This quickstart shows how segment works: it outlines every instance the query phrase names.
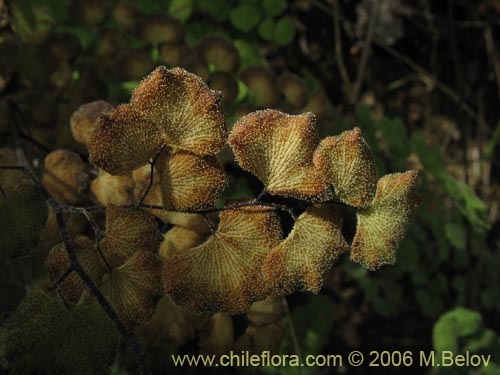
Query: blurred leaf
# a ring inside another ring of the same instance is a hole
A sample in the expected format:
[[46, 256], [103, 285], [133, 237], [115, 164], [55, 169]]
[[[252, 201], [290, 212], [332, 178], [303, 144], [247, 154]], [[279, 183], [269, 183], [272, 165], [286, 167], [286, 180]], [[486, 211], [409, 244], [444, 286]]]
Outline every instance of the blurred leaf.
[[182, 21], [188, 20], [192, 13], [193, 9], [193, 0], [172, 0], [169, 7], [169, 12], [172, 17]]
[[274, 21], [270, 18], [265, 18], [260, 24], [258, 30], [260, 36], [264, 39], [268, 41], [272, 40], [274, 36], [275, 25]]
[[278, 44], [283, 45], [287, 45], [291, 43], [295, 35], [295, 26], [292, 20], [288, 17], [284, 17], [279, 20], [276, 23], [274, 31], [274, 39]]
[[260, 18], [260, 13], [259, 9], [255, 6], [250, 4], [241, 4], [232, 10], [230, 16], [231, 21], [234, 26], [241, 31], [248, 32], [252, 29], [257, 25]]
[[454, 247], [460, 250], [465, 250], [466, 246], [466, 235], [464, 225], [460, 222], [449, 222], [445, 224], [445, 233], [448, 240]]
[[33, 186], [20, 191], [16, 191], [8, 195], [3, 203], [0, 207], [0, 264], [17, 257], [26, 255], [35, 247], [39, 233], [47, 219], [48, 212], [46, 203]]
[[51, 295], [41, 290], [34, 290], [25, 299], [16, 311], [8, 320], [0, 330], [0, 352], [11, 369], [10, 375], [18, 375], [38, 374], [45, 375], [60, 374], [85, 375], [92, 374], [101, 375], [109, 374], [116, 354], [119, 336], [112, 322], [97, 303], [81, 305], [69, 311]]
[[263, 0], [262, 2], [262, 6], [267, 15], [272, 16], [276, 16], [283, 12], [286, 6], [286, 4], [285, 0]]
[[446, 313], [438, 319], [433, 328], [433, 346], [435, 350], [439, 352], [448, 350], [454, 353], [458, 353], [459, 348], [458, 341], [458, 333], [456, 327], [456, 323], [452, 316], [446, 314], [450, 313]]
[[[498, 337], [494, 331], [490, 329], [486, 329], [478, 337], [473, 339], [468, 342], [464, 348], [464, 351], [469, 351], [472, 353], [478, 353], [489, 350], [493, 346], [497, 344], [498, 340]], [[490, 353], [485, 353], [488, 354]]]
[[[297, 339], [300, 344], [302, 358], [304, 358], [308, 355], [315, 355], [320, 354], [328, 342], [331, 331], [333, 327], [333, 321], [332, 316], [334, 308], [334, 304], [330, 298], [324, 295], [320, 294], [312, 297], [308, 304], [299, 306], [292, 311], [291, 318], [295, 328]], [[316, 370], [314, 367], [288, 367], [284, 373], [293, 375], [306, 374], [314, 374]], [[284, 347], [287, 354], [295, 354], [290, 337], [287, 337]]]
[[198, 0], [197, 4], [202, 12], [208, 13], [211, 17], [220, 22], [226, 20], [229, 16], [231, 9], [225, 0]]
[[410, 143], [412, 151], [416, 153], [420, 161], [425, 168], [426, 172], [435, 174], [441, 172], [444, 168], [444, 159], [440, 152], [436, 149], [429, 146], [421, 132], [413, 132]]
[[448, 194], [457, 201], [459, 210], [469, 222], [471, 225], [477, 232], [482, 233], [489, 229], [490, 225], [487, 218], [486, 206], [483, 201], [479, 198], [468, 184], [444, 173], [440, 173], [439, 176]]
[[241, 59], [241, 69], [251, 65], [262, 65], [262, 60], [255, 46], [242, 39], [238, 39], [234, 41], [234, 43], [237, 49]]
[[69, 25], [65, 24], [60, 26], [55, 29], [60, 32], [68, 32], [76, 36], [79, 40], [83, 48], [86, 49], [90, 47], [98, 38], [98, 29], [94, 28], [91, 28], [87, 26], [79, 25]]
[[384, 142], [388, 145], [390, 154], [394, 159], [394, 161], [404, 161], [410, 152], [410, 148], [408, 136], [405, 125], [399, 118], [393, 119], [388, 118], [384, 116], [377, 124], [381, 131]]

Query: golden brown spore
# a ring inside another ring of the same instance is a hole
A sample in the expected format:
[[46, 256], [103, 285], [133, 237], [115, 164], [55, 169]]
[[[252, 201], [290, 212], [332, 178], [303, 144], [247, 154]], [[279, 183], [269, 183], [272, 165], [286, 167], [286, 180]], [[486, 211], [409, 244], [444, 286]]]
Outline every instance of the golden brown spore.
[[154, 310], [154, 303], [161, 291], [161, 262], [157, 255], [151, 251], [145, 250], [138, 250], [129, 257], [123, 264], [104, 275], [100, 289], [115, 310], [122, 321], [128, 326], [132, 327], [147, 322], [151, 317]]
[[213, 64], [217, 71], [232, 73], [238, 69], [240, 64], [240, 57], [237, 49], [234, 44], [222, 37], [215, 35], [207, 36], [200, 40], [197, 46], [196, 50], [200, 58], [206, 66]]
[[92, 163], [113, 175], [120, 175], [124, 174], [147, 163], [159, 148], [162, 143], [161, 133], [157, 125], [147, 118], [138, 110], [129, 104], [118, 105], [111, 113], [100, 115], [92, 133], [92, 138], [89, 144], [90, 160]]
[[356, 127], [353, 130], [344, 132], [340, 135], [323, 139], [314, 154], [314, 163], [324, 176], [328, 183], [333, 186], [336, 196], [342, 201], [352, 206], [359, 208], [364, 208], [370, 205], [374, 195], [377, 178], [377, 170], [372, 152], [362, 137], [360, 129]]
[[351, 260], [359, 263], [370, 270], [375, 270], [383, 265], [395, 263], [395, 252], [403, 237], [409, 222], [410, 216], [421, 200], [416, 192], [417, 171], [412, 170], [404, 173], [395, 173], [384, 176], [378, 181], [376, 193], [370, 207], [364, 210], [359, 210], [357, 215], [358, 221], [356, 233], [351, 248]]
[[342, 217], [330, 205], [323, 205], [318, 207], [310, 206], [296, 221], [294, 227], [287, 238], [269, 254], [264, 263], [263, 272], [267, 280], [275, 289], [278, 294], [285, 295], [298, 291], [310, 291], [318, 293], [323, 283], [325, 276], [339, 256], [350, 249], [341, 232], [342, 224]]
[[162, 43], [179, 43], [183, 41], [185, 36], [185, 31], [184, 26], [181, 22], [166, 15], [149, 15], [142, 20], [139, 30], [140, 37], [144, 42], [156, 45]]
[[101, 114], [110, 112], [113, 109], [112, 105], [107, 102], [99, 100], [81, 105], [72, 115], [70, 119], [70, 125], [73, 136], [76, 141], [87, 146], [89, 145], [93, 129], [98, 119]]
[[300, 199], [309, 198], [326, 193], [329, 187], [313, 164], [313, 154], [319, 142], [316, 132], [314, 115], [310, 113], [293, 116], [274, 110], [263, 110], [254, 112], [238, 120], [233, 128], [229, 141], [239, 165], [245, 170], [253, 174], [263, 182], [267, 191], [272, 194], [295, 197]]
[[43, 186], [58, 203], [73, 204], [77, 203], [81, 199], [81, 194], [88, 186], [90, 178], [87, 167], [78, 154], [74, 153], [73, 151], [60, 149], [52, 152], [47, 155], [44, 161], [44, 171], [42, 181]]
[[[15, 190], [18, 185], [24, 180], [24, 172], [21, 170], [9, 170], [0, 168], [0, 185], [2, 188], [4, 193], [7, 195]], [[10, 166], [19, 165], [17, 158], [16, 153], [13, 149], [7, 148], [0, 148], [0, 166]]]
[[99, 171], [99, 176], [91, 182], [91, 186], [90, 188], [91, 192], [98, 202], [104, 206], [107, 206], [111, 204], [116, 205], [121, 205], [132, 204], [134, 201], [134, 183], [130, 174], [114, 176], [101, 169]]
[[277, 81], [277, 85], [287, 101], [295, 107], [303, 107], [306, 103], [306, 97], [307, 87], [306, 83], [303, 79], [296, 75], [289, 72], [285, 72], [281, 74]]
[[221, 194], [228, 183], [227, 177], [217, 164], [215, 158], [211, 157], [202, 157], [190, 152], [181, 150], [176, 152], [168, 152], [171, 150], [165, 150], [160, 157], [155, 165], [159, 177], [162, 196], [163, 208], [170, 210], [184, 211], [202, 209], [212, 207]]
[[144, 79], [138, 87], [134, 90], [131, 103], [144, 113], [161, 129], [166, 142], [201, 155], [208, 155], [217, 153], [225, 145], [227, 137], [222, 99], [220, 94], [212, 90], [197, 76], [181, 68], [168, 69], [160, 66]]
[[113, 205], [108, 205], [106, 212], [106, 231], [103, 238], [100, 242], [101, 249], [108, 263], [113, 267], [117, 267], [125, 261], [138, 250], [147, 250], [151, 252], [156, 253], [163, 238], [159, 231], [158, 226], [153, 216], [147, 212], [143, 210], [131, 208], [120, 208]]
[[199, 245], [205, 241], [207, 237], [207, 233], [199, 233], [194, 230], [176, 225], [163, 235], [164, 239], [160, 246], [159, 255], [163, 261], [167, 260], [176, 254], [185, 250]]
[[[85, 236], [78, 236], [72, 240], [74, 250], [80, 263], [85, 271], [95, 284], [99, 284], [103, 275], [104, 271], [103, 265], [97, 257], [98, 255], [96, 251], [94, 242]], [[50, 283], [56, 282], [67, 270], [70, 266], [70, 262], [65, 247], [62, 243], [53, 247], [49, 253], [45, 263], [48, 273]], [[82, 293], [86, 288], [85, 284], [77, 274], [74, 272], [68, 276], [58, 285], [58, 289], [67, 303], [75, 304], [80, 300]]]
[[251, 99], [256, 106], [261, 107], [271, 107], [275, 105], [279, 102], [280, 98], [279, 92], [275, 86], [275, 77], [273, 72], [268, 68], [261, 66], [251, 66], [242, 70], [239, 75], [241, 80], [243, 81], [248, 88]]
[[268, 208], [258, 206], [242, 209], [237, 209], [225, 211], [220, 214], [220, 222], [217, 231], [199, 246], [184, 250], [165, 262], [163, 273], [163, 280], [166, 293], [170, 294], [175, 302], [197, 312], [224, 312], [230, 314], [236, 314], [246, 311], [254, 301], [264, 298], [268, 293], [268, 288], [262, 276], [261, 269], [262, 263], [271, 249], [279, 243], [282, 234], [279, 219], [275, 213]]

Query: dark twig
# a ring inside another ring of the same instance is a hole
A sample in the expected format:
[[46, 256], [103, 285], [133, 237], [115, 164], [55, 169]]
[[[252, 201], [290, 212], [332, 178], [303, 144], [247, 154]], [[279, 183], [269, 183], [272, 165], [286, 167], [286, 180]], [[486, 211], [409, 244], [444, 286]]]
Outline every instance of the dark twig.
[[54, 211], [62, 239], [70, 261], [71, 266], [73, 269], [83, 281], [92, 294], [96, 299], [108, 316], [113, 322], [119, 333], [132, 349], [136, 355], [139, 368], [141, 374], [151, 374], [147, 367], [145, 355], [143, 351], [138, 344], [134, 335], [130, 333], [118, 316], [107, 300], [93, 281], [85, 271], [79, 261], [74, 248], [62, 214], [63, 212], [53, 201], [51, 205]]
[[[20, 138], [28, 141], [43, 151], [47, 153], [51, 152], [51, 150], [44, 145], [37, 141], [31, 137], [21, 132], [20, 131], [19, 136]], [[5, 137], [9, 137], [13, 135], [12, 133], [8, 132], [0, 132], [0, 136]]]
[[48, 290], [50, 291], [54, 291], [59, 285], [60, 284], [73, 272], [73, 268], [71, 266], [69, 267], [68, 267], [64, 273], [60, 275], [58, 279], [49, 286]]
[[[218, 207], [202, 210], [183, 211], [181, 212], [196, 214], [206, 214], [231, 210], [248, 207], [258, 207], [260, 206], [272, 208], [286, 212], [296, 221], [297, 218], [293, 211], [290, 207], [283, 205], [275, 203], [263, 202], [257, 202], [253, 200], [252, 201], [246, 202], [237, 203], [229, 206], [217, 208]], [[158, 210], [170, 211], [161, 206], [155, 205], [144, 205], [144, 204], [138, 207]], [[133, 205], [128, 205], [124, 206], [119, 206], [123, 208], [128, 208], [137, 207]]]
[[371, 48], [374, 32], [375, 26], [377, 21], [381, 3], [381, 0], [374, 0], [373, 9], [365, 39], [360, 62], [358, 67], [357, 74], [351, 93], [350, 99], [350, 103], [353, 104], [357, 101], [363, 80], [366, 66]]
[[151, 166], [150, 177], [148, 185], [145, 190], [139, 202], [139, 205], [143, 203], [153, 184], [154, 176], [154, 167], [156, 162], [165, 148], [165, 144], [160, 148], [150, 164]]
[[[17, 157], [19, 165], [23, 166], [24, 173], [37, 188], [41, 194], [53, 210], [55, 215], [61, 237], [69, 259], [72, 270], [78, 274], [92, 294], [108, 316], [113, 322], [117, 330], [124, 340], [132, 349], [136, 356], [140, 373], [146, 375], [151, 373], [147, 365], [145, 354], [139, 345], [135, 337], [126, 327], [112, 307], [93, 281], [83, 268], [79, 261], [72, 243], [69, 232], [64, 221], [63, 213], [66, 212], [63, 206], [56, 203], [42, 185], [38, 178], [27, 163], [19, 134], [18, 120], [16, 115], [19, 110], [13, 101], [8, 101], [15, 124], [14, 137]], [[84, 209], [79, 212], [85, 212]]]
[[461, 100], [459, 95], [449, 87], [440, 81], [432, 74], [416, 63], [385, 43], [374, 38], [373, 43], [394, 57], [402, 62], [417, 73], [420, 74], [433, 82], [436, 87], [454, 102], [471, 118], [479, 123], [484, 125], [484, 121], [480, 117], [470, 106]]
[[107, 267], [110, 272], [112, 269], [100, 247], [100, 235], [101, 231], [91, 214], [90, 212], [86, 211], [83, 212], [83, 213], [87, 220], [90, 224], [91, 225], [94, 232], [94, 239], [96, 248], [101, 258]]
[[346, 93], [351, 96], [352, 85], [346, 67], [344, 63], [344, 58], [342, 48], [341, 35], [339, 7], [338, 0], [332, 0], [333, 6], [334, 35], [335, 39], [335, 51], [336, 59], [339, 70], [340, 75], [344, 85]]
[[11, 170], [24, 170], [24, 167], [19, 165], [0, 165], [0, 169]]

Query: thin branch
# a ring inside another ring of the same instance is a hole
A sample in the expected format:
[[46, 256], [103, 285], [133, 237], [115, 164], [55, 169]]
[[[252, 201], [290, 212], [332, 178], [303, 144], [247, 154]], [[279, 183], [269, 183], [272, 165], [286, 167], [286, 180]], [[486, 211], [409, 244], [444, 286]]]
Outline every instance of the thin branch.
[[[298, 340], [293, 322], [289, 306], [287, 301], [285, 297], [283, 297], [283, 303], [285, 310], [286, 318], [289, 328], [290, 335], [292, 342], [293, 347], [296, 354], [299, 358], [300, 361], [302, 358], [301, 350], [299, 345]], [[299, 369], [299, 373], [302, 375], [305, 373], [301, 370], [303, 370], [300, 366]]]
[[381, 0], [375, 0], [372, 9], [372, 13], [366, 36], [358, 69], [356, 79], [354, 83], [350, 98], [350, 103], [353, 104], [357, 101], [363, 80], [366, 66], [371, 48], [375, 27], [377, 21], [381, 3]]
[[338, 0], [333, 0], [333, 17], [334, 27], [335, 47], [335, 51], [336, 59], [339, 70], [340, 75], [347, 93], [351, 95], [352, 86], [351, 81], [344, 62], [344, 58], [342, 48], [341, 35], [339, 7]]
[[466, 103], [460, 100], [460, 96], [454, 91], [435, 77], [435, 76], [416, 63], [385, 43], [374, 38], [373, 43], [394, 57], [402, 62], [416, 72], [424, 76], [433, 82], [435, 86], [456, 104], [460, 106], [465, 113], [474, 120], [481, 124], [485, 125], [484, 122], [476, 112]]
[[58, 288], [59, 284], [60, 284], [73, 272], [73, 268], [71, 267], [72, 266], [68, 267], [64, 273], [60, 275], [58, 279], [54, 282], [48, 288], [49, 291], [53, 291]]
[[24, 167], [19, 165], [0, 165], [0, 169], [9, 170], [24, 170]]
[[43, 186], [38, 178], [26, 162], [26, 159], [20, 138], [20, 130], [18, 126], [18, 120], [16, 115], [19, 110], [14, 102], [8, 101], [14, 121], [15, 127], [14, 135], [16, 154], [19, 163], [23, 168], [24, 173], [37, 188], [54, 212], [59, 229], [60, 234], [70, 262], [71, 267], [79, 276], [108, 316], [113, 322], [117, 330], [125, 341], [132, 349], [136, 356], [138, 366], [141, 374], [147, 375], [151, 373], [147, 365], [145, 355], [138, 343], [135, 337], [126, 327], [112, 307], [93, 281], [83, 268], [79, 261], [72, 243], [69, 232], [64, 221], [63, 213], [65, 209], [55, 202]]
[[137, 363], [141, 374], [151, 374], [146, 363], [145, 355], [138, 343], [134, 335], [128, 331], [124, 324], [120, 319], [115, 311], [99, 289], [83, 268], [77, 257], [76, 253], [62, 214], [63, 212], [53, 200], [51, 205], [55, 215], [62, 239], [70, 261], [71, 266], [73, 269], [83, 281], [92, 294], [96, 299], [108, 316], [113, 322], [119, 333], [132, 349], [137, 357]]
[[94, 239], [96, 248], [101, 258], [107, 267], [110, 272], [112, 269], [100, 247], [100, 235], [101, 231], [91, 214], [91, 213], [87, 211], [83, 211], [85, 212], [83, 213], [87, 220], [90, 224], [91, 225], [94, 232]]
[[[47, 153], [52, 152], [49, 148], [37, 141], [31, 137], [21, 132], [19, 132], [19, 137], [23, 139], [28, 141], [43, 151]], [[8, 132], [0, 132], [0, 136], [5, 137], [9, 137], [13, 135], [12, 133]]]
[[[256, 207], [261, 206], [273, 208], [279, 210], [286, 212], [296, 221], [297, 218], [293, 211], [290, 207], [283, 205], [275, 203], [265, 202], [257, 202], [254, 200], [247, 202], [237, 203], [229, 206], [218, 208], [216, 207], [208, 209], [202, 210], [195, 210], [181, 211], [185, 213], [198, 214], [205, 214], [225, 211], [237, 209], [247, 207]], [[155, 205], [143, 205], [145, 204], [139, 206], [135, 205], [130, 205], [121, 206], [119, 207], [126, 208], [138, 207], [159, 210], [172, 211], [161, 206]]]
[[500, 56], [496, 50], [493, 35], [492, 28], [489, 24], [484, 31], [484, 35], [487, 53], [491, 64], [494, 70], [495, 79], [497, 84], [498, 94], [500, 100]]
[[148, 185], [145, 190], [139, 202], [139, 205], [143, 203], [153, 184], [154, 176], [154, 167], [156, 162], [165, 148], [165, 144], [160, 148], [150, 164], [151, 166], [150, 177]]
[[216, 229], [214, 225], [211, 220], [207, 217], [207, 214], [203, 214], [202, 216], [209, 229], [212, 235], [213, 234], [216, 232]]

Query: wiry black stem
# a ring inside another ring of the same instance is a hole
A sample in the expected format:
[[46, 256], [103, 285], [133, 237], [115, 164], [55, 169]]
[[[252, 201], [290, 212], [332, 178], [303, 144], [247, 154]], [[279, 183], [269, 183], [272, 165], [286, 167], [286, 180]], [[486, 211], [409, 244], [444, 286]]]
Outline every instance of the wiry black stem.
[[64, 273], [60, 275], [58, 279], [49, 286], [48, 290], [51, 291], [56, 290], [59, 285], [60, 284], [73, 272], [73, 268], [71, 266], [69, 267], [64, 272]]
[[165, 144], [163, 145], [162, 145], [153, 159], [150, 164], [151, 166], [149, 182], [139, 202], [139, 205], [143, 203], [153, 184], [154, 176], [154, 167], [156, 162], [165, 148]]
[[[43, 151], [47, 153], [51, 152], [51, 150], [44, 145], [37, 141], [31, 137], [21, 132], [19, 132], [19, 136], [20, 138], [28, 141]], [[0, 136], [7, 137], [13, 136], [13, 133], [7, 132], [0, 132]]]
[[97, 224], [89, 211], [84, 211], [84, 215], [87, 219], [90, 224], [91, 225], [94, 232], [94, 239], [96, 248], [101, 258], [107, 267], [110, 272], [112, 269], [100, 247], [100, 234], [101, 232]]
[[[63, 213], [67, 212], [63, 206], [54, 201], [48, 192], [42, 185], [39, 179], [31, 169], [27, 162], [19, 135], [20, 131], [16, 114], [19, 110], [13, 101], [8, 101], [14, 121], [15, 127], [14, 137], [15, 141], [16, 155], [19, 163], [28, 179], [34, 184], [49, 206], [53, 209], [61, 237], [69, 259], [72, 270], [77, 273], [108, 316], [113, 322], [117, 330], [124, 340], [131, 348], [135, 354], [140, 374], [147, 375], [151, 373], [148, 367], [145, 354], [133, 334], [129, 331], [105, 297], [90, 277], [83, 268], [77, 256], [68, 230], [64, 221]], [[79, 212], [87, 211], [84, 209]]]
[[9, 170], [24, 170], [24, 167], [19, 165], [0, 165], [0, 169]]

